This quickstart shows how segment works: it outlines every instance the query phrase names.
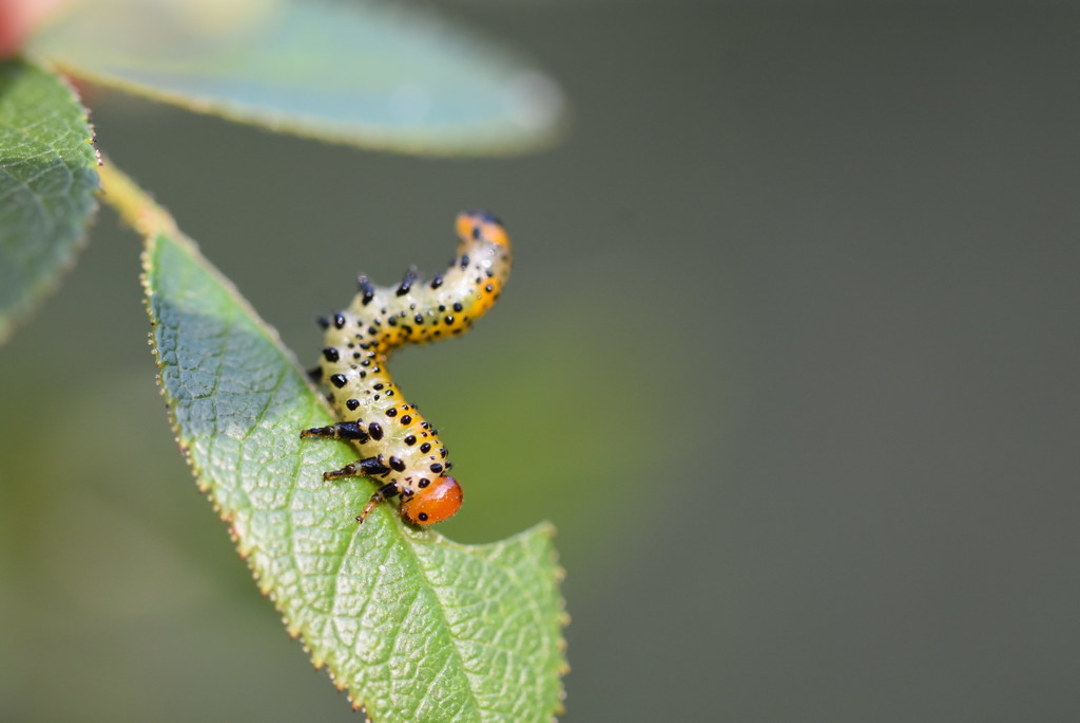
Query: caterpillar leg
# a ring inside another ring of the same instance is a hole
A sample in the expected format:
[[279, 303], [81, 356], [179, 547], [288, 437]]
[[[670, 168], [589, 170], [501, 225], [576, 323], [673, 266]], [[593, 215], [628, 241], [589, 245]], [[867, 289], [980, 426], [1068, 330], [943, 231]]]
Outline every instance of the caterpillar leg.
[[307, 429], [300, 432], [300, 438], [318, 437], [338, 439], [356, 440], [362, 442], [368, 441], [369, 437], [368, 431], [355, 422], [340, 422], [327, 426]]
[[399, 491], [395, 483], [389, 483], [373, 493], [369, 500], [359, 515], [355, 518], [358, 523], [363, 523], [367, 516], [382, 502], [397, 495]]
[[[374, 477], [387, 475], [391, 469], [382, 464], [379, 457], [370, 457], [357, 461], [337, 470], [325, 472], [323, 476], [324, 480], [331, 480], [343, 477], [360, 476]], [[379, 488], [370, 498], [356, 519], [357, 523], [362, 523], [371, 512], [382, 502], [397, 495], [399, 491], [396, 483], [391, 482]]]
[[390, 468], [385, 466], [382, 462], [380, 457], [369, 457], [357, 461], [337, 470], [324, 472], [323, 477], [327, 481], [344, 477], [363, 476], [371, 477], [384, 476], [390, 472]]
[[[370, 434], [356, 422], [340, 422], [327, 426], [307, 429], [300, 432], [300, 439], [315, 437], [352, 440], [363, 442], [369, 441]], [[383, 463], [381, 455], [358, 460], [340, 469], [324, 472], [323, 479], [328, 481], [345, 477], [361, 476], [372, 477], [384, 476], [392, 470]], [[379, 488], [370, 498], [355, 520], [361, 524], [371, 512], [382, 502], [399, 494], [398, 486], [394, 483], [389, 483]]]

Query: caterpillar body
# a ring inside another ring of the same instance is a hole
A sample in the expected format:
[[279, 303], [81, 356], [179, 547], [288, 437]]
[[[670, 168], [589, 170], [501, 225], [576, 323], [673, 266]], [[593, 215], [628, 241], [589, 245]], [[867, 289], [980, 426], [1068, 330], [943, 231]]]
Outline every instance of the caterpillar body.
[[358, 277], [359, 292], [347, 308], [319, 320], [326, 331], [320, 364], [309, 373], [328, 388], [328, 397], [341, 420], [333, 425], [303, 430], [300, 438], [320, 437], [352, 440], [364, 457], [340, 469], [323, 473], [326, 480], [355, 476], [369, 476], [381, 484], [356, 519], [361, 523], [379, 503], [398, 496], [400, 514], [410, 523], [425, 525], [445, 520], [459, 509], [463, 496], [460, 484], [447, 473], [452, 467], [438, 433], [413, 404], [405, 400], [386, 367], [391, 351], [407, 343], [424, 343], [461, 334], [494, 304], [510, 273], [511, 254], [509, 237], [499, 219], [485, 212], [459, 213], [455, 224], [460, 243], [448, 270], [424, 282], [412, 267], [396, 287], [376, 287], [364, 274]]

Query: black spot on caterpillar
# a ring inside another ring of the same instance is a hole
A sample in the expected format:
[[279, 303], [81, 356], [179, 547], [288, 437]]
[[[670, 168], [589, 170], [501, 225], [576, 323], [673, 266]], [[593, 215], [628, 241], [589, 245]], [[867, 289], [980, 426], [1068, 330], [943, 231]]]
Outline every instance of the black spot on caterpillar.
[[407, 343], [423, 343], [460, 334], [494, 304], [509, 275], [511, 260], [510, 240], [501, 222], [486, 212], [466, 212], [458, 215], [455, 228], [461, 241], [448, 269], [425, 284], [411, 268], [397, 286], [377, 287], [362, 274], [358, 279], [359, 292], [347, 308], [319, 321], [326, 330], [317, 379], [328, 380], [329, 397], [341, 421], [335, 424], [301, 431], [300, 438], [321, 437], [352, 440], [364, 456], [349, 466], [323, 474], [325, 480], [354, 476], [370, 476], [381, 484], [357, 517], [359, 523], [381, 502], [398, 495], [400, 515], [413, 524], [430, 524], [447, 519], [459, 509], [463, 495], [458, 481], [444, 473], [452, 468], [438, 434], [413, 405], [403, 399], [385, 364], [394, 349]]

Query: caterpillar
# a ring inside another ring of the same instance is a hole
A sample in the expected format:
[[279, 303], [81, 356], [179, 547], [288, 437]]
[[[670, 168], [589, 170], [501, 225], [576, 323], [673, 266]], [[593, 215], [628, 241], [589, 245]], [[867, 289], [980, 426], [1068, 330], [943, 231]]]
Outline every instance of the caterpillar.
[[462, 334], [495, 303], [509, 275], [511, 259], [510, 241], [502, 222], [487, 212], [462, 212], [454, 223], [461, 242], [447, 270], [424, 282], [412, 266], [397, 287], [377, 287], [363, 273], [357, 278], [359, 292], [347, 308], [318, 320], [326, 333], [319, 365], [309, 372], [314, 381], [323, 383], [340, 421], [332, 425], [303, 430], [299, 437], [345, 439], [356, 443], [363, 457], [340, 469], [323, 473], [324, 481], [357, 476], [369, 476], [380, 484], [356, 519], [360, 523], [382, 502], [398, 496], [400, 515], [411, 524], [428, 525], [447, 519], [458, 511], [464, 498], [459, 482], [447, 474], [452, 467], [438, 432], [401, 393], [386, 367], [392, 350], [407, 343], [425, 343]]

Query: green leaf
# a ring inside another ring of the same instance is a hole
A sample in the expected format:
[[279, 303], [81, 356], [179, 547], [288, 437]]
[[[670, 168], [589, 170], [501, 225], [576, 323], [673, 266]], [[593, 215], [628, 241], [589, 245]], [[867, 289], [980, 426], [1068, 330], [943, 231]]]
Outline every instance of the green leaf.
[[[199, 486], [208, 492], [264, 592], [282, 612], [289, 633], [300, 638], [317, 666], [326, 666], [334, 680], [375, 721], [548, 721], [560, 708], [563, 616], [551, 529], [547, 523], [492, 545], [456, 545], [436, 532], [407, 527], [391, 504], [381, 505], [361, 527], [353, 519], [375, 487], [367, 479], [328, 484], [320, 474], [356, 459], [356, 451], [344, 443], [298, 439], [298, 430], [334, 421], [322, 399], [307, 383], [276, 335], [162, 213], [140, 213], [131, 206], [120, 209], [149, 235], [143, 262], [153, 345], [179, 441], [195, 471]], [[123, 207], [126, 180], [112, 181], [112, 170], [105, 174], [107, 194]]]
[[32, 41], [31, 50], [72, 74], [198, 110], [298, 134], [374, 148], [422, 153], [491, 153], [526, 149], [552, 141], [560, 127], [565, 105], [557, 85], [515, 55], [468, 30], [448, 24], [432, 13], [391, 3], [263, 0], [223, 3], [218, 0], [97, 0], [80, 4]]
[[0, 344], [9, 336], [17, 319], [27, 313], [54, 284], [62, 271], [71, 264], [87, 224], [96, 206], [94, 196], [97, 187], [96, 158], [86, 112], [61, 78], [27, 63], [15, 60], [0, 63]]

